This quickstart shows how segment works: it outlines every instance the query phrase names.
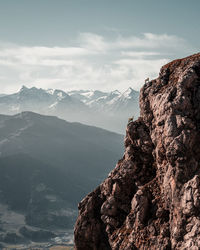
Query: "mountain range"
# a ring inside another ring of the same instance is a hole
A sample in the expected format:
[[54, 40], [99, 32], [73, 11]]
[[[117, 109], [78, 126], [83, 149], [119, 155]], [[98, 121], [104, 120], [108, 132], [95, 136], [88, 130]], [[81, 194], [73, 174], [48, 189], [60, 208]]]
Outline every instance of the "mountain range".
[[0, 114], [14, 114], [25, 111], [31, 111], [47, 115], [55, 115], [70, 122], [79, 122], [90, 125], [101, 127], [119, 133], [124, 133], [128, 117], [133, 116], [137, 118], [139, 114], [139, 92], [134, 90], [130, 87], [125, 92], [121, 93], [117, 90], [110, 92], [104, 92], [97, 90], [93, 91], [85, 90], [77, 90], [66, 92], [57, 89], [55, 90], [51, 89], [45, 90], [34, 87], [30, 88], [23, 86], [18, 93], [6, 95], [0, 95]]
[[31, 242], [49, 241], [61, 237], [62, 231], [65, 243], [67, 237], [71, 242], [71, 233], [66, 237], [66, 232], [71, 232], [77, 215], [77, 204], [87, 193], [92, 191], [107, 175], [120, 157], [123, 151], [123, 135], [111, 131], [123, 132], [129, 116], [138, 115], [138, 103], [139, 93], [131, 88], [122, 93], [116, 90], [111, 92], [76, 90], [66, 92], [61, 90], [30, 88], [23, 86], [19, 92], [7, 95], [0, 93], [0, 224], [0, 249], [9, 247], [9, 244], [20, 244], [25, 242], [28, 244], [26, 249], [30, 247]]

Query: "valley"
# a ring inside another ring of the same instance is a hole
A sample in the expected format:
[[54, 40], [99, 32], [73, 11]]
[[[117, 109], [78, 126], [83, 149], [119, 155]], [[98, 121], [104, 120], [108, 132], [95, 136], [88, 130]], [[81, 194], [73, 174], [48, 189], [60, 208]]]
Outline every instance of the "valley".
[[84, 125], [80, 123], [70, 123], [53, 116], [46, 116], [31, 112], [24, 112], [14, 115], [0, 115], [0, 201], [0, 243], [6, 247], [13, 244], [39, 244], [43, 241], [43, 244], [73, 244], [73, 227], [77, 214], [77, 209], [78, 203], [86, 194], [94, 189], [107, 175], [121, 156], [123, 149], [123, 135], [115, 133], [95, 127]]

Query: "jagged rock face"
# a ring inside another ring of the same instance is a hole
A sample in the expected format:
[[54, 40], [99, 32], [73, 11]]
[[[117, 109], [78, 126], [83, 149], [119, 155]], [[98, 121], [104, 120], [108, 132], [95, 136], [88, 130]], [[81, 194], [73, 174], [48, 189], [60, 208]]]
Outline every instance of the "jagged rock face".
[[75, 228], [75, 245], [77, 250], [103, 250], [112, 249], [116, 250], [147, 249], [200, 249], [200, 53], [180, 60], [176, 60], [162, 67], [158, 78], [144, 85], [140, 93], [140, 118], [127, 126], [125, 141], [125, 151], [122, 161], [121, 159], [108, 177], [96, 190], [88, 195], [79, 205], [79, 215]]

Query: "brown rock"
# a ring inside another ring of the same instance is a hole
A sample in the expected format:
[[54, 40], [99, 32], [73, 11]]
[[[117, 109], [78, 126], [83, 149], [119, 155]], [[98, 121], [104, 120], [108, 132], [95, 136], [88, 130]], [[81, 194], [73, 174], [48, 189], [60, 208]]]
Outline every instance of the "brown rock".
[[93, 192], [86, 197], [79, 205], [79, 215], [75, 228], [75, 249], [80, 250], [101, 250], [112, 249], [116, 250], [147, 249], [200, 249], [200, 140], [200, 53], [186, 58], [174, 61], [162, 67], [158, 78], [145, 84], [140, 93], [140, 118], [127, 126], [125, 141], [125, 152], [123, 158], [118, 163], [107, 179]]

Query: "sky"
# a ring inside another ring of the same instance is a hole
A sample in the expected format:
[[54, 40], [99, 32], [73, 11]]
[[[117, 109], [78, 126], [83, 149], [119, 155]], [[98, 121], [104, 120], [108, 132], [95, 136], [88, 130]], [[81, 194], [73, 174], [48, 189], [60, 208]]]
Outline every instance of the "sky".
[[12, 93], [18, 91], [22, 85], [30, 87], [61, 89], [66, 91], [77, 89], [97, 89], [105, 91], [117, 90], [124, 91], [129, 87], [139, 90], [144, 83], [144, 79], [148, 77], [152, 79], [158, 76], [161, 66], [174, 59], [184, 57], [200, 51], [200, 19], [199, 15], [200, 5], [200, 0], [90, 0], [0, 0], [0, 93]]

